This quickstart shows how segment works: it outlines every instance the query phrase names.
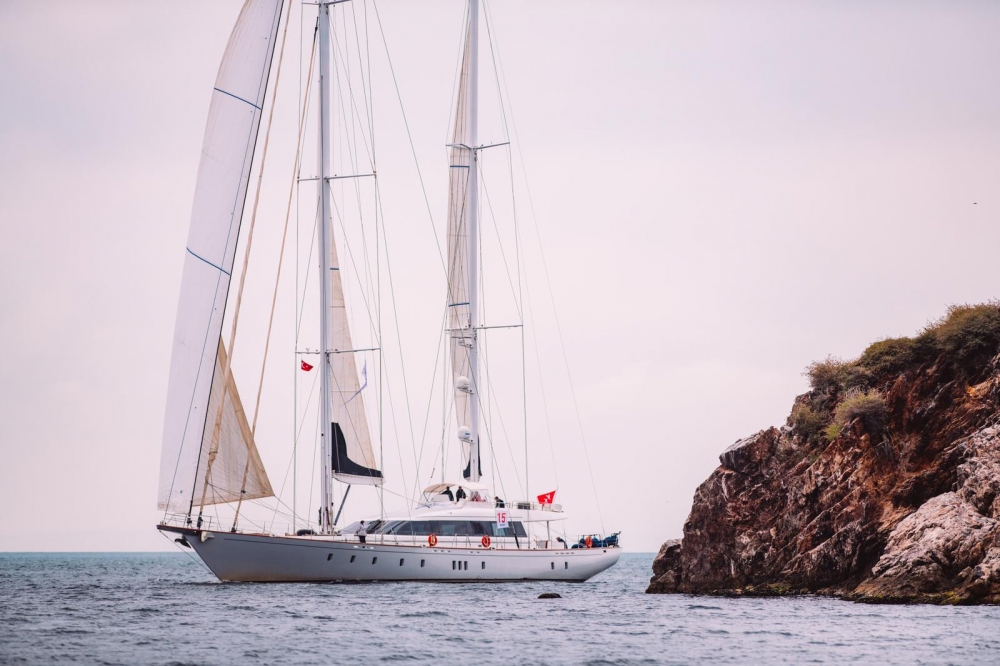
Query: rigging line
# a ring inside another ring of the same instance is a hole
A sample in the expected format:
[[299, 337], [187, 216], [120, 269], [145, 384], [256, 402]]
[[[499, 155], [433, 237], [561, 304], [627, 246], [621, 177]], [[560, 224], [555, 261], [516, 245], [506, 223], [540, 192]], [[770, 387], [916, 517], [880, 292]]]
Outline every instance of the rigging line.
[[[343, 221], [343, 217], [337, 207], [335, 199], [331, 199], [337, 216], [340, 221], [342, 230], [344, 234], [345, 245], [353, 268], [356, 276], [361, 282], [361, 276], [358, 270], [357, 263], [354, 257], [352, 249], [347, 237], [347, 231]], [[362, 289], [362, 300], [365, 304], [370, 326], [376, 328], [375, 320], [373, 320], [370, 304]], [[402, 460], [401, 453], [398, 443], [400, 441], [396, 421], [393, 417], [393, 424], [394, 432], [397, 443], [396, 447], [401, 469], [404, 468]], [[391, 414], [395, 415], [394, 402], [392, 394], [391, 383], [388, 386], [388, 395], [390, 403]], [[404, 391], [406, 395], [407, 403], [406, 405], [408, 416], [410, 411], [408, 400], [408, 389], [405, 377], [405, 364], [403, 370]], [[380, 360], [380, 373], [388, 374], [384, 364]], [[378, 336], [378, 346], [382, 346], [380, 326], [378, 326], [379, 333]], [[412, 417], [410, 418], [411, 440], [411, 446], [413, 446]], [[405, 476], [403, 479], [404, 490], [408, 493], [406, 487]], [[399, 334], [398, 323], [398, 315], [396, 320], [397, 335]], [[384, 465], [384, 452], [379, 456]], [[380, 205], [380, 196], [377, 194], [377, 199]], [[382, 396], [381, 389], [378, 395]], [[384, 224], [383, 226], [383, 238], [384, 236]], [[394, 314], [395, 312], [395, 300], [394, 303]], [[384, 241], [387, 247], [387, 240]], [[401, 354], [401, 364], [402, 362], [402, 352]], [[377, 192], [379, 187], [376, 185]], [[370, 280], [370, 271], [368, 274]], [[392, 284], [390, 276], [390, 285]], [[380, 324], [380, 316], [378, 319]]]
[[[366, 113], [365, 117], [367, 122], [370, 135], [374, 136], [373, 122], [368, 98], [371, 78], [370, 57], [368, 61], [368, 79], [366, 88], [365, 73], [365, 68], [360, 65], [363, 61], [360, 46], [360, 36], [358, 31], [356, 11], [354, 3], [351, 3], [350, 7], [355, 36], [355, 44], [357, 52], [360, 72], [362, 80], [361, 86]], [[368, 41], [366, 32], [366, 51]], [[371, 161], [374, 162], [374, 156]]]
[[[559, 486], [558, 471], [551, 432], [551, 428], [547, 400], [547, 396], [544, 384], [544, 374], [541, 367], [541, 361], [537, 338], [537, 333], [533, 325], [531, 329], [533, 343], [535, 354], [536, 368], [538, 372], [539, 383], [541, 391], [543, 413], [553, 467], [554, 474], [557, 486]], [[530, 296], [530, 287], [525, 280], [525, 291], [527, 311], [531, 321], [535, 321], [532, 303]]]
[[[399, 319], [388, 247], [388, 242], [385, 228], [383, 211], [383, 223], [381, 227], [383, 243], [393, 316], [397, 338], [397, 347], [399, 351], [401, 373], [404, 391], [404, 396], [409, 427], [411, 448], [416, 466], [415, 473], [415, 483], [418, 483], [419, 475], [419, 466], [417, 459], [412, 413], [405, 370], [405, 364], [402, 346], [402, 337], [399, 325]], [[381, 203], [380, 188], [376, 180], [376, 198], [378, 207], [376, 212], [382, 209]], [[398, 447], [398, 435], [397, 437], [397, 449]]]
[[[292, 202], [297, 179], [296, 175], [301, 153], [303, 118], [300, 122], [300, 128], [296, 143], [296, 151], [290, 184], [282, 237], [278, 257], [278, 262], [267, 329], [251, 429], [251, 442], [255, 439], [256, 429], [260, 411], [260, 405], [277, 300], [284, 257]], [[268, 126], [271, 126], [282, 66], [285, 45], [291, 10], [294, 3], [290, 1], [287, 9], [281, 49], [269, 114]], [[251, 458], [248, 454], [242, 480], [240, 497], [236, 507], [233, 525], [234, 530], [238, 520], [246, 487]], [[309, 80], [307, 80], [306, 95], [309, 95], [317, 35], [315, 30], [309, 66]], [[254, 208], [255, 217], [259, 198], [260, 185], [258, 184]], [[264, 142], [264, 157], [267, 150], [267, 141]], [[261, 177], [263, 174], [263, 156], [262, 158]]]
[[447, 281], [447, 273], [446, 264], [437, 233], [432, 210], [427, 193], [408, 122], [403, 105], [399, 88], [380, 17], [376, 0], [371, 0], [374, 9], [382, 41], [400, 108], [419, 180], [432, 231], [442, 268], [445, 272], [445, 276]]
[[[300, 339], [299, 338], [302, 321], [305, 311], [304, 303], [309, 281], [309, 277], [313, 271], [307, 270], [304, 285], [303, 283], [301, 295], [302, 300], [300, 304], [298, 319], [296, 326], [296, 340]], [[321, 214], [319, 197], [315, 205], [317, 205], [306, 265], [308, 266], [311, 262], [317, 234], [317, 228]]]
[[494, 68], [495, 78], [502, 121], [505, 133], [504, 140], [509, 143], [510, 139], [507, 123], [507, 115], [503, 103], [504, 99], [500, 89], [500, 76], [497, 68], [498, 52], [499, 48], [498, 43], [495, 42], [491, 26], [492, 22], [492, 16], [489, 10], [488, 3], [484, 1], [484, 13], [486, 21], [487, 32], [490, 45], [491, 60]]
[[[500, 422], [501, 428], [513, 463], [516, 465], [516, 460], [510, 442], [510, 437], [506, 429], [505, 422], [496, 397], [496, 390], [491, 381], [490, 373], [487, 372], [487, 380], [486, 385], [493, 397], [493, 401], [497, 402], [498, 412], [497, 417]], [[515, 472], [515, 476], [520, 487], [520, 478]], [[527, 488], [522, 488], [523, 492], [527, 492]], [[492, 449], [492, 438], [491, 440], [491, 451]]]
[[515, 289], [514, 282], [509, 270], [509, 266], [503, 246], [503, 243], [496, 220], [484, 175], [484, 170], [480, 167], [480, 178], [490, 214], [497, 237], [500, 250], [508, 280], [519, 318], [523, 321], [523, 314], [521, 309], [521, 305], [518, 301], [518, 295]]
[[[346, 125], [348, 115], [351, 115], [350, 120], [352, 129], [354, 144], [351, 148], [356, 151], [357, 143], [355, 118], [360, 125], [361, 123], [360, 111], [359, 113], [351, 84], [349, 68], [349, 49], [341, 50], [335, 31], [333, 31], [333, 46], [336, 48], [337, 52], [346, 63], [348, 70], [345, 75], [351, 108], [353, 111], [353, 115], [347, 114], [343, 107], [344, 100], [342, 92], [340, 96], [341, 110]], [[370, 164], [373, 164], [372, 152], [369, 146], [367, 138], [362, 130], [361, 136], [369, 159]], [[340, 83], [340, 72], [339, 68], [335, 68], [338, 83]], [[343, 85], [339, 86], [342, 91]]]
[[[361, 273], [358, 269], [357, 263], [354, 257], [347, 235], [347, 230], [344, 224], [343, 217], [336, 202], [336, 198], [331, 195], [331, 203], [333, 207], [333, 211], [338, 219], [343, 235], [345, 248], [347, 251], [354, 273], [360, 284], [364, 285]], [[376, 329], [375, 320], [372, 313], [372, 308], [364, 289], [361, 289], [361, 299], [365, 306], [369, 325], [372, 329]], [[376, 338], [378, 343], [374, 346], [382, 347], [382, 339]]]
[[[419, 472], [423, 454], [432, 402], [433, 403], [434, 385], [441, 356], [442, 340], [444, 335], [445, 323], [447, 315], [447, 307], [442, 314], [442, 319], [439, 331], [439, 337], [436, 346], [436, 352], [434, 366], [431, 378], [431, 384], [428, 394], [428, 400], [424, 426], [421, 439], [420, 452], [416, 459], [416, 474], [415, 491], [419, 484]], [[413, 501], [416, 499], [414, 494]]]
[[[490, 44], [491, 59], [494, 69], [497, 91], [505, 138], [508, 143], [508, 148], [506, 152], [511, 186], [511, 200], [515, 239], [515, 246], [518, 280], [518, 306], [521, 319], [522, 387], [524, 422], [525, 462], [525, 473], [527, 485], [529, 463], [525, 347], [524, 316], [523, 311], [524, 293], [523, 289], [521, 257], [522, 253], [512, 162], [512, 154], [509, 145], [511, 139], [507, 121], [508, 115], [504, 103], [505, 97], [501, 88], [501, 75], [498, 67], [499, 53], [499, 43], [494, 38], [492, 26], [492, 16], [488, 3], [484, 1], [487, 31]], [[557, 487], [559, 486], [558, 474], [543, 387], [543, 401], [550, 452]], [[483, 186], [489, 204], [489, 197], [484, 180]], [[536, 358], [537, 360], [537, 338], [536, 339]], [[533, 337], [535, 333], [533, 326], [532, 331]], [[490, 203], [491, 215], [493, 214]], [[541, 372], [539, 374], [541, 383]]]
[[[456, 92], [458, 87], [459, 75], [461, 64], [464, 58], [465, 46], [465, 42], [468, 31], [469, 13], [469, 5], [466, 3], [461, 25], [464, 28], [458, 32], [460, 36], [458, 47], [458, 53], [453, 74], [453, 87], [450, 99], [454, 100], [456, 97]], [[445, 143], [450, 142], [450, 134], [454, 117], [451, 110], [449, 114], [447, 127], [444, 133], [446, 138]]]
[[[504, 97], [500, 85], [500, 77], [497, 65], [499, 57], [499, 45], [493, 38], [492, 17], [488, 3], [484, 0], [486, 23], [494, 72], [504, 131], [504, 138], [509, 144], [506, 152], [511, 189], [511, 200], [515, 242], [516, 265], [518, 277], [518, 306], [521, 319], [521, 336], [522, 393], [524, 425], [525, 463], [525, 485], [529, 487], [529, 458], [525, 347], [523, 304], [523, 289], [521, 256], [522, 252], [517, 210], [510, 144], [510, 134], [507, 121], [507, 112], [504, 106]], [[553, 454], [553, 470], [559, 487], [551, 436], [549, 438], [550, 450]], [[484, 192], [486, 186], [484, 181]]]
[[315, 441], [314, 446], [310, 477], [309, 503], [307, 507], [307, 515], [311, 523], [311, 503], [314, 497], [314, 484], [316, 476], [315, 472], [316, 462], [316, 453], [320, 446], [320, 430], [321, 410], [317, 408], [316, 421], [316, 429], [314, 432], [314, 437]]
[[[364, 216], [360, 190], [361, 186], [358, 179], [352, 179], [356, 196], [361, 233], [362, 247], [362, 255], [365, 261], [365, 273], [369, 295], [375, 291], [374, 281], [371, 275], [370, 263], [368, 260], [368, 253], [366, 236], [364, 232]], [[358, 168], [356, 135], [353, 146], [350, 141], [346, 141], [348, 150], [342, 152], [346, 152], [350, 161], [353, 172], [357, 173], [361, 170]], [[348, 112], [344, 109], [343, 100], [343, 96], [341, 92], [340, 99], [340, 105], [341, 115], [346, 125]], [[378, 322], [377, 330], [381, 331], [381, 317], [380, 313], [377, 309], [375, 318]], [[372, 328], [376, 328], [376, 324], [372, 320], [371, 314], [369, 308], [369, 322]], [[374, 174], [374, 164], [372, 161], [371, 153], [369, 151], [370, 166]], [[341, 221], [342, 230], [344, 230], [345, 242], [347, 237], [346, 229]], [[355, 104], [354, 109], [360, 123], [360, 117]], [[362, 294], [365, 284], [358, 275], [362, 288]], [[350, 91], [350, 77], [348, 73], [347, 79], [348, 81], [348, 88]], [[352, 116], [351, 121], [352, 128], [356, 127]], [[378, 334], [379, 344], [381, 347], [381, 334]], [[337, 69], [338, 80], [339, 82], [339, 67]], [[351, 101], [355, 101], [351, 92]], [[334, 206], [336, 206], [336, 200], [333, 198]], [[338, 54], [340, 53], [340, 49], [338, 45]], [[364, 138], [364, 133], [362, 130], [362, 138]], [[333, 185], [331, 182], [331, 195]], [[344, 86], [340, 86], [341, 91]], [[376, 216], [376, 226], [377, 224], [377, 214]], [[356, 274], [357, 269], [355, 265]]]
[[[498, 38], [490, 38], [495, 40], [498, 55], [497, 59], [499, 72], [503, 85], [510, 117], [510, 126], [515, 140], [510, 143], [516, 145], [529, 204], [529, 209], [542, 262], [547, 287], [562, 351], [563, 358], [570, 384], [572, 399], [583, 446], [589, 474], [603, 531], [604, 527], [599, 495], [594, 477], [578, 403], [572, 378], [569, 363], [557, 310], [551, 285], [551, 281], [539, 232], [537, 216], [535, 210], [523, 154], [520, 145], [514, 114], [501, 57], [499, 55], [499, 43]], [[487, 4], [487, 15], [489, 11]]]
[[[239, 284], [235, 303], [228, 350], [224, 369], [223, 392], [219, 402], [206, 468], [205, 483], [202, 494], [202, 505], [207, 489], [213, 464], [218, 451], [221, 426], [224, 408], [228, 394], [227, 388], [232, 379], [232, 360], [235, 342], [249, 262], [264, 172], [269, 145], [270, 132], [273, 126], [273, 117], [279, 84], [287, 33], [288, 21], [292, 3], [289, 4], [274, 85], [272, 89], [270, 109], [258, 173], [257, 183]], [[266, 78], [264, 82], [266, 93]], [[280, 12], [277, 19], [280, 21]], [[273, 51], [271, 55], [273, 63]]]
[[[310, 404], [315, 390], [319, 375], [318, 373], [313, 378], [312, 385], [304, 407], [302, 423], [294, 433], [293, 442], [293, 450], [296, 448], [301, 435], [302, 429], [305, 424], [305, 415], [308, 410]], [[285, 482], [287, 481], [288, 470], [286, 467], [286, 472], [280, 489], [277, 497], [283, 494]], [[292, 460], [294, 462], [294, 455]], [[290, 460], [290, 466], [292, 463]]]
[[[473, 391], [472, 396], [479, 404], [481, 411], [483, 408], [483, 404], [481, 398], [481, 392], [477, 382], [472, 387]], [[502, 415], [498, 415], [504, 435], [506, 439], [508, 447], [512, 460], [517, 460], [514, 456], [513, 451], [510, 447], [509, 437], [507, 435]], [[493, 436], [488, 423], [484, 423], [485, 428], [488, 440], [492, 443]], [[522, 492], [526, 492], [515, 469], [515, 477]], [[469, 355], [472, 353], [467, 349], [465, 354]], [[487, 382], [489, 382], [489, 377], [487, 374]]]

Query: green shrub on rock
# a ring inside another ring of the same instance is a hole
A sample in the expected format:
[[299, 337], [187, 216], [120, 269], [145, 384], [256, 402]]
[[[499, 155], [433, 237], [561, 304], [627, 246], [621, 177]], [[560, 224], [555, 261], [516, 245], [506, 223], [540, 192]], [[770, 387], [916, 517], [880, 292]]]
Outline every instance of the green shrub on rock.
[[887, 426], [888, 407], [882, 395], [877, 390], [870, 390], [866, 392], [856, 392], [850, 395], [837, 407], [834, 417], [834, 423], [843, 427], [858, 418], [862, 419], [866, 429], [873, 434], [882, 434]]
[[946, 315], [928, 326], [920, 337], [933, 342], [946, 362], [955, 369], [974, 372], [987, 362], [1000, 351], [1000, 300], [978, 305], [956, 305], [949, 307]]
[[794, 407], [790, 419], [790, 421], [796, 433], [802, 435], [804, 439], [811, 441], [815, 441], [829, 422], [831, 417], [830, 413], [826, 411], [813, 409], [809, 404], [799, 404]]
[[829, 355], [826, 359], [812, 363], [806, 370], [810, 383], [811, 389], [829, 395], [839, 391], [866, 385], [870, 376], [867, 370], [856, 362], [845, 361]]
[[891, 374], [898, 374], [920, 358], [920, 346], [915, 339], [907, 337], [883, 339], [872, 344], [864, 351], [857, 363], [876, 377], [881, 377]]

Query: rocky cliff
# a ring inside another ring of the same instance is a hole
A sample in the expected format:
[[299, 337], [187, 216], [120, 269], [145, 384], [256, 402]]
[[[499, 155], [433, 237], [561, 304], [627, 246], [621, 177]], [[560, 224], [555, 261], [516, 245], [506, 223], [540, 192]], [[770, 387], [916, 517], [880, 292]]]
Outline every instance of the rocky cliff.
[[874, 602], [1000, 603], [1000, 303], [955, 307], [915, 337], [883, 340], [871, 345], [858, 359], [845, 362], [830, 358], [808, 368], [812, 391], [797, 398], [787, 423], [738, 441], [720, 455], [720, 465], [697, 490], [681, 540], [666, 542], [656, 557], [648, 593], [784, 594], [817, 593]]

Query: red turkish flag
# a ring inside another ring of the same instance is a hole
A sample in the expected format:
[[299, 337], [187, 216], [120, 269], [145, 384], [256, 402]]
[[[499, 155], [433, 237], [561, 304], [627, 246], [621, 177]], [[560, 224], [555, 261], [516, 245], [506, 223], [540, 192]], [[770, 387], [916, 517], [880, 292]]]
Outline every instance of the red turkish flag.
[[312, 370], [314, 366], [311, 365], [304, 361], [301, 361], [301, 368], [303, 371], [307, 371], [307, 372]]
[[552, 504], [554, 501], [554, 496], [556, 492], [555, 490], [548, 493], [542, 494], [537, 496], [538, 504]]

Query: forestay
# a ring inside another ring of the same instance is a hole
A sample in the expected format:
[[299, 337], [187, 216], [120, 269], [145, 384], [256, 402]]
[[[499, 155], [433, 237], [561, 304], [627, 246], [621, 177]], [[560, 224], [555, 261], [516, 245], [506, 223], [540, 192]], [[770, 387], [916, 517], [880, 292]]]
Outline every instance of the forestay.
[[[246, 0], [228, 43], [213, 90], [197, 179], [174, 336], [161, 457], [158, 508], [174, 512], [187, 512], [202, 496], [208, 445], [203, 447], [210, 396], [214, 381], [222, 382], [219, 358], [222, 325], [260, 119], [283, 0]], [[239, 426], [228, 429], [234, 435], [220, 440], [216, 458], [260, 462], [251, 439], [236, 436]], [[228, 491], [222, 493], [214, 467], [205, 504], [236, 499]], [[262, 467], [255, 479], [258, 498], [272, 494]], [[220, 396], [230, 394], [237, 403], [234, 384], [230, 392], [214, 389]], [[243, 469], [234, 491], [239, 494]], [[248, 470], [248, 479], [258, 471]]]
[[[469, 211], [470, 202], [469, 181], [472, 152], [470, 145], [470, 88], [469, 83], [471, 22], [464, 48], [458, 86], [457, 101], [450, 147], [450, 157], [448, 207], [448, 322], [451, 362], [455, 387], [454, 402], [458, 428], [470, 426], [470, 387], [459, 388], [459, 378], [469, 378], [471, 373], [470, 348], [474, 341], [470, 320]], [[462, 447], [463, 456], [462, 469], [468, 468], [470, 443], [463, 440]]]

